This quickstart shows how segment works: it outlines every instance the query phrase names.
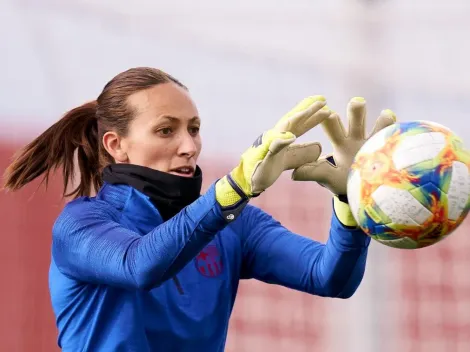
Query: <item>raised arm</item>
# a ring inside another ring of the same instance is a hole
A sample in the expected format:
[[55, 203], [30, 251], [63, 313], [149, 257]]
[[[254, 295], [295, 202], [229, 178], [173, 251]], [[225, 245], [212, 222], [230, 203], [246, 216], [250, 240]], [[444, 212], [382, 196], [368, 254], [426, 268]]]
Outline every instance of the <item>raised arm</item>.
[[[349, 170], [356, 153], [367, 139], [365, 130], [366, 104], [363, 98], [352, 98], [348, 105], [349, 130], [345, 129], [338, 114], [333, 113], [321, 123], [333, 146], [333, 154], [322, 157], [316, 161], [301, 166], [293, 171], [293, 179], [300, 181], [315, 181], [330, 190], [334, 196], [334, 209], [329, 238], [325, 245], [293, 234], [267, 215], [254, 210], [247, 212], [244, 229], [245, 239], [244, 247], [246, 266], [244, 274], [248, 277], [255, 277], [267, 282], [276, 283], [318, 295], [347, 298], [353, 294], [362, 280], [367, 254], [367, 249], [370, 239], [358, 228], [347, 202], [347, 179]], [[370, 136], [396, 121], [396, 115], [391, 110], [384, 110], [379, 117]]]
[[280, 285], [319, 296], [348, 298], [355, 292], [361, 281], [364, 273], [368, 247], [370, 240], [361, 230], [343, 226], [334, 213], [332, 220], [328, 241], [324, 244], [303, 236], [293, 233], [287, 229], [269, 215], [257, 208], [249, 206], [239, 219], [243, 242], [243, 254], [244, 262], [242, 274], [242, 278], [254, 278], [269, 283]]
[[226, 224], [216, 207], [214, 185], [205, 194], [174, 217], [143, 236], [125, 228], [118, 223], [119, 214], [105, 203], [95, 202], [74, 201], [67, 206], [54, 225], [53, 232], [52, 253], [54, 262], [62, 273], [79, 281], [123, 287], [131, 289], [150, 289], [159, 285], [181, 270]]

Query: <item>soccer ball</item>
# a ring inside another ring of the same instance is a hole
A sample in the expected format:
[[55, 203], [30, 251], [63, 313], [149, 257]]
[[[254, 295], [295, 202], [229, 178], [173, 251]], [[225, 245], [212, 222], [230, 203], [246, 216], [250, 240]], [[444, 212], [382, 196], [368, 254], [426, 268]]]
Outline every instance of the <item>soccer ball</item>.
[[465, 149], [462, 140], [446, 127], [429, 121], [400, 122], [387, 127], [371, 137], [362, 147], [356, 155], [348, 177], [347, 195], [352, 213], [360, 228], [374, 240], [391, 247], [409, 249], [421, 248], [435, 244], [453, 232], [462, 222], [470, 210], [470, 151]]

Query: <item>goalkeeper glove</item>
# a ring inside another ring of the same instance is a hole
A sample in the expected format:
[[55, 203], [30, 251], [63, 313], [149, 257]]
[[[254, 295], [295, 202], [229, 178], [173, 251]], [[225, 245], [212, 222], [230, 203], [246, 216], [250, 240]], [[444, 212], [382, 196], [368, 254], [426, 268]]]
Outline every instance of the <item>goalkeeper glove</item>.
[[294, 170], [292, 177], [293, 180], [304, 181], [315, 181], [330, 190], [334, 195], [334, 207], [336, 215], [342, 224], [351, 227], [356, 227], [357, 225], [347, 202], [347, 183], [349, 171], [356, 154], [366, 141], [373, 135], [382, 129], [396, 122], [396, 115], [390, 110], [385, 110], [380, 114], [370, 135], [366, 138], [366, 128], [365, 124], [366, 110], [366, 103], [364, 98], [356, 97], [351, 99], [348, 105], [347, 113], [349, 125], [349, 130], [347, 134], [345, 130], [340, 118], [337, 113], [332, 113], [329, 117], [323, 121], [322, 125], [333, 147], [333, 154], [321, 157], [316, 161], [302, 166]]
[[321, 153], [321, 147], [319, 143], [292, 144], [297, 138], [319, 124], [330, 116], [331, 112], [326, 106], [326, 102], [324, 96], [312, 96], [303, 100], [289, 112], [281, 118], [275, 126], [258, 137], [252, 146], [243, 153], [239, 165], [216, 183], [215, 189], [217, 201], [221, 207], [224, 218], [229, 222], [233, 220], [239, 215], [250, 198], [257, 196], [270, 187], [285, 170], [294, 169], [304, 164], [316, 161]]

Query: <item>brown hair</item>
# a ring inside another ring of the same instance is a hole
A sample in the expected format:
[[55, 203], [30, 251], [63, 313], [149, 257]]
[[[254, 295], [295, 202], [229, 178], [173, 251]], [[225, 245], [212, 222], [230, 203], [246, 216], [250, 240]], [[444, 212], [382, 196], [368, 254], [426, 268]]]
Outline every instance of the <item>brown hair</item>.
[[[57, 122], [18, 152], [10, 166], [6, 170], [4, 176], [4, 188], [13, 191], [18, 190], [40, 176], [44, 175], [42, 182], [47, 186], [50, 174], [61, 167], [63, 179], [63, 197], [69, 197], [88, 196], [99, 189], [103, 183], [101, 173], [105, 166], [114, 162], [113, 158], [106, 151], [101, 141], [105, 133], [112, 130], [124, 137], [127, 133], [129, 124], [135, 114], [126, 102], [132, 94], [163, 83], [172, 82], [186, 89], [183, 84], [170, 75], [158, 69], [143, 67], [130, 69], [115, 76], [111, 81], [107, 83], [97, 100], [86, 103], [69, 111]], [[76, 188], [67, 193], [69, 182], [74, 180], [76, 165], [74, 160], [75, 154], [78, 160], [78, 166], [80, 174], [80, 182]]]

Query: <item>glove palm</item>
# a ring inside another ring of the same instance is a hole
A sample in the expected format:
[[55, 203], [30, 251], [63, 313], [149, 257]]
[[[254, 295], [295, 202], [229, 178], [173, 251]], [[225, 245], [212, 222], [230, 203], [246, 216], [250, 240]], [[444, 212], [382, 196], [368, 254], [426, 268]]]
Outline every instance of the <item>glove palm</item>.
[[330, 190], [335, 196], [334, 201], [336, 214], [340, 220], [344, 225], [353, 226], [357, 225], [350, 211], [347, 201], [347, 185], [348, 175], [355, 156], [359, 150], [370, 137], [382, 129], [396, 122], [396, 115], [390, 110], [384, 110], [379, 116], [371, 133], [367, 137], [365, 124], [366, 112], [366, 104], [364, 98], [356, 97], [349, 102], [347, 111], [348, 123], [348, 133], [345, 129], [338, 114], [332, 113], [328, 118], [323, 121], [322, 126], [330, 141], [333, 147], [333, 153], [322, 157], [315, 161], [296, 168], [292, 175], [292, 180], [303, 181], [315, 181]]
[[321, 148], [319, 143], [292, 144], [297, 138], [329, 117], [331, 113], [326, 106], [326, 102], [324, 96], [313, 96], [303, 100], [293, 109], [281, 118], [274, 127], [257, 138], [253, 145], [244, 152], [238, 166], [216, 183], [216, 198], [221, 207], [225, 218], [231, 222], [241, 211], [249, 199], [258, 195], [271, 186], [284, 171], [294, 169], [304, 164], [314, 162], [320, 156]]
[[367, 137], [365, 124], [366, 112], [366, 106], [364, 98], [352, 98], [348, 106], [348, 113], [347, 113], [349, 124], [348, 133], [345, 129], [338, 114], [332, 113], [328, 118], [323, 121], [322, 126], [330, 141], [333, 147], [333, 153], [329, 155], [321, 157], [316, 161], [311, 163], [306, 164], [294, 170], [292, 177], [294, 180], [305, 181], [315, 181], [327, 188], [335, 195], [347, 195], [347, 182], [349, 171], [355, 156], [359, 150], [370, 137], [382, 129], [396, 122], [396, 115], [390, 110], [384, 110], [379, 116], [371, 133]]

